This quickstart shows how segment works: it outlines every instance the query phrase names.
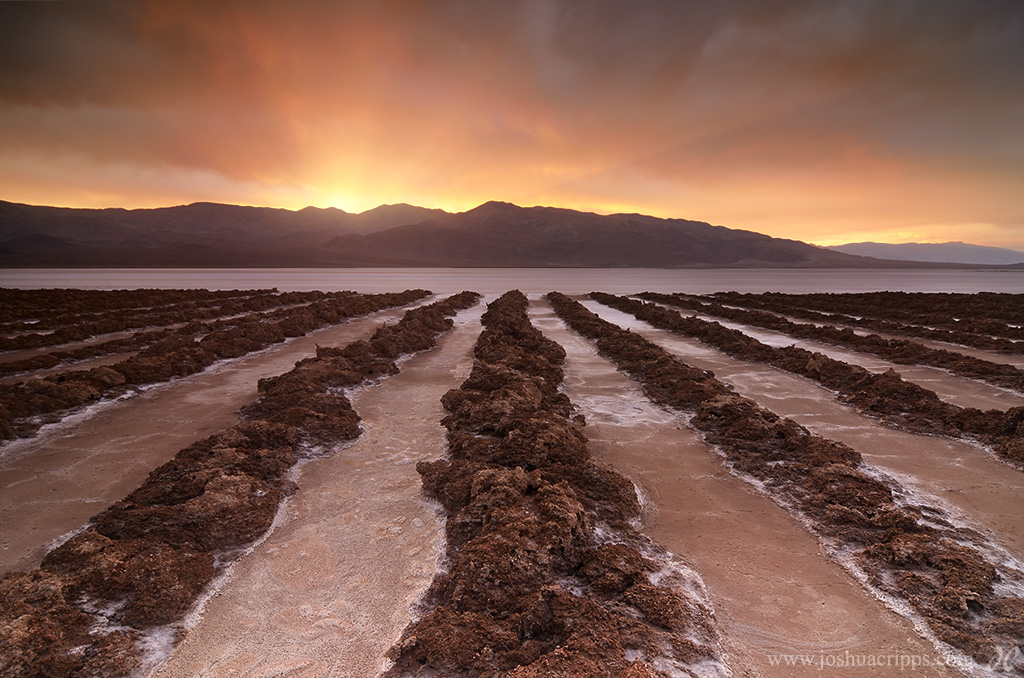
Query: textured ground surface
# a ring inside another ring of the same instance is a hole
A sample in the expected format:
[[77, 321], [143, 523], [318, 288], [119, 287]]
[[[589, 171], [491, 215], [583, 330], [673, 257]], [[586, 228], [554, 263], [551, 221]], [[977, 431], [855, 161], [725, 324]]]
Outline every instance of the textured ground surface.
[[[770, 328], [714, 316], [706, 296], [699, 317], [741, 332], [739, 352], [661, 328], [583, 296], [584, 307], [696, 369], [647, 381], [610, 361], [611, 339], [592, 340], [567, 327], [547, 301], [534, 295], [527, 314], [534, 327], [566, 352], [561, 364], [535, 339], [526, 352], [476, 348], [484, 304], [460, 311], [450, 332], [438, 321], [417, 321], [416, 329], [441, 334], [435, 346], [391, 332], [405, 311], [432, 299], [311, 330], [310, 318], [260, 348], [233, 335], [213, 335], [223, 361], [117, 399], [57, 413], [59, 424], [17, 423], [0, 453], [0, 587], [11, 605], [0, 622], [0, 644], [19, 651], [34, 642], [54, 648], [92, 642], [84, 657], [25, 654], [42, 675], [102, 675], [132, 665], [115, 663], [140, 647], [145, 672], [161, 676], [268, 676], [489, 675], [491, 670], [523, 676], [570, 669], [574, 675], [821, 675], [833, 666], [844, 675], [1003, 675], [1024, 670], [1013, 639], [1024, 637], [1023, 473], [1012, 465], [1024, 446], [1019, 390], [928, 365], [905, 365], [853, 348], [787, 334], [785, 321]], [[1017, 298], [985, 299], [986, 322], [946, 323], [934, 308], [961, 315], [971, 299], [907, 299], [869, 324], [867, 299], [842, 299], [845, 316], [825, 314], [817, 299], [727, 298], [728, 302], [804, 323], [855, 322], [889, 336], [999, 364], [1009, 385], [1014, 378]], [[6, 318], [12, 360], [38, 359], [38, 373], [12, 374], [5, 384], [48, 375], [47, 389], [63, 387], [48, 355], [147, 332], [145, 308], [127, 330], [90, 321], [94, 337], [61, 329], [59, 313], [50, 322], [67, 340], [28, 338], [33, 328]], [[750, 340], [782, 350], [791, 345], [873, 374], [868, 391], [845, 392], [771, 364], [772, 356]], [[671, 575], [696, 597], [659, 592], [658, 557], [692, 575]], [[232, 310], [221, 295], [200, 301], [208, 325]], [[241, 412], [264, 428], [244, 430], [249, 442], [217, 433], [237, 428]], [[639, 492], [640, 518], [628, 520], [630, 500], [621, 488], [632, 482]], [[104, 628], [103, 645], [87, 635], [99, 616], [127, 629]], [[446, 481], [428, 461], [463, 459]], [[91, 528], [43, 560], [57, 539], [87, 525]], [[603, 463], [628, 483], [586, 470]], [[90, 369], [113, 358], [98, 356], [67, 369]], [[577, 526], [559, 537], [543, 521]], [[760, 444], [756, 429], [790, 443]], [[164, 313], [154, 331], [184, 320]], [[357, 389], [354, 369], [372, 380]], [[199, 347], [211, 330], [194, 328]], [[958, 336], [971, 347], [938, 342]], [[304, 358], [305, 369], [279, 379]], [[473, 366], [487, 355], [498, 367]], [[355, 416], [340, 410], [345, 394]], [[462, 564], [462, 550], [480, 555]]]

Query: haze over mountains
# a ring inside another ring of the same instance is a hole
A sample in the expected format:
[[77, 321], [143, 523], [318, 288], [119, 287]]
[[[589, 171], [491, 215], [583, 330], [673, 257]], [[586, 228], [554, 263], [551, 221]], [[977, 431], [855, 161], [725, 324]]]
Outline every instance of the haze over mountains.
[[1003, 248], [981, 246], [960, 242], [938, 243], [908, 243], [894, 244], [870, 242], [863, 242], [834, 246], [829, 248], [844, 253], [886, 259], [926, 262], [948, 262], [987, 265], [1001, 265], [1018, 264], [1024, 262], [1024, 252]]
[[24, 205], [0, 201], [0, 267], [309, 267], [382, 266], [523, 267], [889, 267], [902, 264], [857, 256], [790, 240], [683, 219], [665, 219], [635, 214], [602, 215], [550, 207], [524, 207], [493, 201], [459, 214], [407, 205], [387, 205], [355, 215], [335, 208], [291, 210], [204, 203], [157, 209], [74, 209]]

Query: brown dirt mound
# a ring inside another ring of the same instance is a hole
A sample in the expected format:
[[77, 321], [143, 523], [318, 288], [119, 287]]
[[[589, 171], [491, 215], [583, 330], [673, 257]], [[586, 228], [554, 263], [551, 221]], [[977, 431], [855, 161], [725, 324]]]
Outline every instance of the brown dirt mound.
[[[696, 298], [679, 295], [667, 295], [647, 292], [638, 296], [665, 304], [687, 308], [711, 315], [782, 332], [800, 338], [821, 341], [876, 355], [899, 364], [926, 364], [945, 369], [959, 375], [1018, 390], [1024, 390], [1024, 372], [1011, 365], [989, 361], [949, 350], [929, 347], [915, 341], [903, 339], [887, 339], [875, 334], [860, 335], [847, 328], [840, 329], [829, 323], [852, 324], [897, 334], [905, 334], [1011, 353], [1020, 353], [1024, 344], [983, 335], [937, 330], [922, 326], [908, 326], [858, 317], [814, 314], [813, 318], [826, 322], [822, 325], [794, 322], [770, 312], [738, 308], [720, 303], [716, 298], [705, 303]], [[975, 317], [987, 311], [980, 307], [964, 311], [967, 316]], [[939, 324], [949, 319], [939, 315], [931, 318]], [[752, 298], [746, 297], [738, 303], [749, 305]], [[840, 295], [834, 295], [836, 302], [841, 304]]]
[[[412, 302], [429, 294], [426, 290], [410, 290], [405, 292], [373, 295], [359, 295], [352, 293], [296, 293], [277, 296], [274, 301], [262, 297], [246, 300], [245, 308], [262, 309], [282, 303], [316, 300], [299, 308], [284, 309], [273, 313], [256, 313], [240, 318], [205, 324], [192, 322], [177, 330], [143, 333], [130, 339], [106, 344], [109, 348], [140, 345], [142, 351], [101, 371], [73, 371], [12, 384], [0, 384], [0, 437], [32, 436], [43, 422], [37, 418], [44, 415], [58, 421], [62, 412], [123, 392], [126, 387], [157, 383], [194, 374], [222, 359], [235, 358], [320, 327], [359, 315]], [[444, 324], [443, 308], [433, 310], [417, 309], [408, 324], [394, 334], [420, 351], [432, 345], [431, 322]], [[381, 344], [375, 350], [378, 357], [391, 361], [387, 354], [395, 349]], [[293, 413], [291, 420], [318, 419], [316, 415]], [[184, 311], [178, 311], [177, 321], [189, 320]], [[237, 304], [229, 309], [217, 308], [217, 313], [243, 308]], [[100, 354], [98, 346], [84, 354]], [[346, 427], [333, 433], [346, 436]], [[304, 408], [317, 413], [317, 406]], [[331, 427], [322, 426], [326, 436]], [[413, 329], [411, 323], [419, 323], [420, 327]]]
[[[250, 419], [186, 448], [150, 474], [146, 481], [126, 498], [94, 517], [87, 529], [47, 554], [38, 570], [28, 574], [14, 572], [0, 579], [0, 590], [11, 603], [0, 615], [0, 672], [6, 675], [125, 675], [142, 663], [136, 643], [141, 630], [178, 621], [216, 574], [215, 561], [226, 562], [268, 530], [282, 497], [295, 489], [283, 476], [297, 460], [300, 441], [321, 444], [358, 436], [358, 418], [346, 397], [327, 390], [397, 372], [393, 361], [382, 356], [392, 348], [377, 346], [372, 340], [346, 349], [325, 349], [315, 357], [299, 362], [289, 374], [260, 383], [261, 399], [249, 410]], [[397, 325], [402, 345], [429, 346], [452, 322], [444, 317], [476, 303], [479, 295], [466, 292], [417, 310], [412, 322]], [[129, 630], [94, 634], [90, 629], [117, 624]]]
[[29, 573], [11, 572], [0, 577], [0, 597], [4, 602], [0, 615], [0, 675], [33, 677], [68, 676], [96, 677], [129, 674], [141, 665], [135, 650], [136, 633], [129, 631], [90, 632], [95, 620], [69, 602], [65, 581], [59, 576], [40, 570]]
[[[654, 676], [651, 660], [664, 656], [680, 665], [716, 656], [716, 635], [709, 611], [698, 602], [683, 599], [676, 590], [651, 584], [648, 576], [662, 567], [642, 555], [643, 540], [627, 523], [640, 512], [633, 484], [612, 469], [589, 458], [581, 418], [573, 418], [571, 402], [559, 391], [565, 352], [534, 329], [526, 317], [526, 298], [512, 291], [491, 304], [483, 317], [485, 328], [474, 351], [478, 361], [463, 386], [444, 395], [450, 459], [417, 464], [427, 492], [438, 499], [447, 510], [448, 570], [434, 581], [425, 598], [426, 614], [409, 628], [391, 654], [396, 663], [387, 676], [478, 675], [542, 676], [559, 675]], [[613, 543], [597, 538], [598, 520], [616, 529], [618, 536]]]
[[159, 537], [145, 535], [141, 538], [109, 538], [93, 530], [87, 530], [49, 553], [44, 559], [41, 570], [64, 577], [65, 589], [77, 601], [86, 601], [97, 607], [112, 609], [111, 619], [139, 630], [177, 620], [187, 610], [215, 573], [213, 556], [209, 553], [173, 546]]
[[139, 539], [162, 542], [206, 552], [234, 548], [250, 543], [269, 528], [281, 497], [281, 492], [244, 473], [226, 475], [222, 473], [208, 473], [199, 494], [181, 503], [152, 506], [125, 501], [119, 502], [92, 519], [93, 528], [99, 533], [117, 540]]
[[983, 292], [970, 294], [954, 293], [915, 293], [893, 292], [830, 294], [741, 294], [734, 292], [721, 292], [714, 295], [713, 300], [734, 306], [762, 309], [831, 324], [851, 325], [885, 333], [925, 338], [1006, 353], [1020, 353], [1024, 347], [1019, 341], [1024, 338], [1024, 330], [1020, 326], [1020, 318], [1024, 316], [1024, 295]]
[[[841, 401], [891, 426], [914, 432], [976, 440], [988, 445], [1006, 460], [1018, 466], [1024, 465], [1024, 447], [1021, 443], [1024, 408], [1012, 408], [1004, 412], [997, 410], [984, 411], [962, 407], [943, 401], [932, 391], [905, 380], [893, 368], [879, 375], [856, 366], [796, 347], [771, 347], [739, 331], [694, 317], [684, 317], [679, 313], [654, 304], [595, 292], [592, 297], [607, 305], [632, 314], [654, 326], [697, 339], [739, 359], [764, 363], [815, 380], [837, 393]], [[644, 297], [667, 303], [678, 298], [645, 292]], [[753, 312], [723, 308], [722, 314], [730, 317]], [[812, 329], [797, 336], [826, 330], [807, 325]], [[856, 347], [861, 337], [843, 344]], [[774, 324], [763, 320], [754, 324], [766, 326]], [[839, 333], [856, 337], [849, 330]], [[779, 323], [797, 324], [778, 318]], [[838, 340], [824, 339], [839, 344]]]
[[[727, 392], [698, 402], [694, 408], [692, 393], [675, 399], [669, 390], [647, 390], [657, 402], [695, 414], [692, 421], [736, 468], [762, 481], [776, 500], [809, 518], [815, 531], [855, 553], [861, 568], [877, 588], [908, 602], [927, 622], [937, 637], [982, 662], [990, 661], [998, 647], [1016, 647], [1023, 599], [994, 592], [993, 583], [1000, 579], [1014, 579], [1015, 575], [986, 561], [979, 550], [964, 543], [968, 537], [951, 528], [932, 527], [921, 520], [919, 509], [896, 505], [891, 487], [861, 471], [859, 453], [843, 444], [823, 438], [741, 397]], [[680, 392], [688, 379], [700, 396], [709, 391], [706, 375], [694, 378], [695, 371], [653, 343], [603, 320], [563, 294], [551, 293], [547, 298], [558, 313], [574, 330], [596, 341], [600, 351], [638, 381], [675, 379]], [[665, 358], [655, 361], [648, 356], [661, 354]]]

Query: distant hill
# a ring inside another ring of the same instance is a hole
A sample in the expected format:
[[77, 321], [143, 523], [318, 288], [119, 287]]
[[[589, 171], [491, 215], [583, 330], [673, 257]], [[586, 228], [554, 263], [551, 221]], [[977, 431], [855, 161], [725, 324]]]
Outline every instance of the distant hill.
[[510, 203], [490, 202], [463, 213], [443, 215], [415, 224], [361, 236], [347, 235], [332, 239], [324, 246], [354, 264], [513, 267], [664, 267], [709, 266], [777, 267], [860, 266], [864, 260], [797, 242], [688, 220], [659, 218], [635, 214], [602, 215], [550, 207], [519, 207]]
[[356, 215], [339, 209], [308, 207], [297, 211], [269, 208], [203, 203], [156, 209], [77, 209], [33, 206], [0, 201], [0, 266], [290, 266], [331, 265], [327, 260], [310, 263], [319, 245], [341, 234], [363, 234], [423, 220], [445, 212], [408, 205], [386, 205]]
[[636, 214], [603, 215], [549, 207], [521, 207], [493, 201], [458, 214], [407, 205], [382, 206], [359, 214], [309, 207], [298, 211], [206, 203], [156, 209], [77, 209], [31, 206], [0, 201], [0, 267], [333, 267], [356, 266], [536, 267], [923, 267], [936, 265], [885, 261], [852, 255], [795, 241], [683, 219], [664, 219]]
[[848, 254], [886, 259], [896, 259], [923, 262], [941, 262], [986, 265], [1007, 265], [1024, 263], [1024, 252], [1009, 249], [974, 245], [961, 242], [952, 242], [937, 244], [912, 243], [892, 244], [869, 242], [863, 242], [834, 246], [829, 249]]

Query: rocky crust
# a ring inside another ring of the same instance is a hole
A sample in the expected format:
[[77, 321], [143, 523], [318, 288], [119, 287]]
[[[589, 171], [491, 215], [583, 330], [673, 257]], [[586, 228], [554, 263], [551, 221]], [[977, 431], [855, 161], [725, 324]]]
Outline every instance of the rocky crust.
[[895, 335], [924, 338], [1010, 354], [1024, 353], [1024, 295], [986, 292], [974, 294], [885, 292], [857, 294], [785, 294], [781, 293], [745, 294], [734, 292], [721, 292], [706, 300], [736, 306], [761, 309], [829, 324], [859, 327]]
[[691, 415], [691, 423], [719, 450], [734, 469], [757, 481], [773, 499], [803, 517], [833, 554], [842, 555], [877, 590], [900, 600], [926, 621], [935, 637], [984, 664], [997, 655], [997, 648], [1015, 647], [1024, 635], [1024, 600], [1010, 592], [1024, 590], [1023, 573], [985, 557], [996, 550], [981, 535], [955, 527], [934, 508], [909, 504], [897, 483], [880, 479], [861, 463], [860, 453], [844, 444], [812, 434], [791, 420], [779, 416], [732, 392], [711, 373], [690, 367], [651, 342], [603, 320], [563, 294], [551, 293], [547, 298], [558, 313], [574, 330], [596, 342], [599, 351], [640, 383], [651, 399]]
[[[1005, 460], [1020, 468], [1024, 467], [1024, 406], [1004, 411], [962, 407], [942, 400], [935, 392], [903, 379], [896, 371], [891, 369], [881, 374], [794, 346], [784, 347], [769, 346], [737, 330], [691, 316], [687, 317], [658, 305], [602, 293], [593, 293], [594, 300], [632, 314], [653, 326], [695, 338], [732, 356], [746, 361], [759, 362], [817, 381], [837, 394], [840, 400], [868, 416], [880, 419], [888, 425], [914, 432], [975, 440], [989, 446]], [[645, 297], [661, 302], [673, 297], [646, 293]]]
[[359, 435], [358, 417], [340, 389], [398, 371], [393, 359], [409, 350], [427, 349], [453, 324], [449, 316], [478, 302], [479, 294], [466, 292], [409, 312], [397, 325], [381, 329], [368, 341], [356, 342], [342, 349], [320, 348], [315, 357], [300, 361], [290, 373], [259, 382], [260, 398], [244, 410], [245, 421], [180, 451], [172, 460], [154, 470], [139, 488], [92, 519], [85, 529], [46, 555], [39, 569], [29, 573], [13, 572], [0, 577], [0, 588], [5, 604], [0, 613], [0, 675], [37, 676], [95, 676], [126, 675], [143, 664], [139, 641], [146, 630], [179, 621], [216, 574], [270, 527], [281, 499], [296, 489], [285, 475], [301, 455], [319, 446], [350, 440]]
[[799, 338], [819, 341], [879, 356], [896, 364], [927, 365], [944, 369], [961, 376], [1024, 392], [1024, 372], [1014, 366], [982, 359], [949, 350], [932, 348], [915, 341], [883, 338], [875, 334], [859, 335], [847, 328], [840, 329], [831, 325], [796, 323], [773, 313], [740, 309], [722, 305], [715, 301], [707, 303], [686, 296], [643, 293], [639, 297], [664, 304], [686, 308], [706, 314], [777, 331]]
[[[67, 372], [0, 385], [0, 440], [34, 435], [42, 424], [58, 420], [71, 409], [117, 395], [132, 387], [157, 383], [196, 373], [221, 360], [235, 358], [342, 320], [388, 308], [407, 304], [427, 296], [426, 290], [410, 290], [405, 292], [371, 295], [314, 293], [325, 298], [296, 307], [220, 320], [208, 324], [192, 322], [178, 329], [145, 333], [144, 340], [154, 341], [134, 355], [111, 366]], [[231, 301], [218, 307], [218, 313], [240, 310], [241, 305]], [[275, 296], [294, 302], [305, 299], [307, 293]], [[174, 317], [187, 317], [187, 310], [174, 312]], [[267, 298], [262, 298], [261, 305], [271, 303]]]
[[721, 663], [713, 617], [707, 604], [680, 586], [684, 573], [631, 527], [640, 510], [634, 488], [626, 478], [590, 457], [581, 419], [560, 389], [565, 352], [531, 325], [526, 315], [527, 299], [513, 290], [492, 303], [482, 318], [485, 328], [475, 347], [475, 363], [467, 381], [444, 396], [449, 455], [445, 460], [417, 464], [427, 493], [439, 501], [447, 514], [447, 566], [425, 595], [423, 616], [408, 628], [390, 653], [395, 663], [386, 676], [649, 676], [691, 674], [700, 665], [705, 675], [728, 675], [728, 669]]
[[[984, 292], [974, 293], [931, 293], [886, 291], [879, 292], [830, 294], [826, 293], [808, 294], [789, 294], [773, 293], [765, 295], [790, 304], [812, 309], [824, 309], [834, 313], [872, 317], [915, 326], [945, 327], [959, 331], [1024, 339], [1024, 330], [1017, 326], [1024, 317], [1024, 294]], [[737, 293], [719, 293], [715, 296], [732, 296]]]
[[0, 363], [0, 375], [10, 376], [22, 375], [40, 370], [50, 369], [97, 357], [122, 353], [132, 353], [143, 349], [171, 335], [173, 331], [166, 329], [153, 329], [133, 333], [127, 337], [113, 339], [99, 343], [93, 343], [73, 349], [49, 351], [21, 359], [8, 361]]
[[265, 311], [284, 305], [313, 302], [332, 296], [321, 292], [298, 292], [278, 294], [273, 290], [245, 290], [223, 291], [195, 290], [26, 290], [4, 289], [0, 293], [6, 312], [0, 314], [0, 332], [7, 336], [0, 338], [0, 351], [38, 348], [85, 340], [100, 335], [149, 327], [182, 324], [250, 312]]

